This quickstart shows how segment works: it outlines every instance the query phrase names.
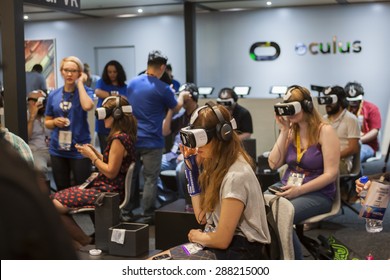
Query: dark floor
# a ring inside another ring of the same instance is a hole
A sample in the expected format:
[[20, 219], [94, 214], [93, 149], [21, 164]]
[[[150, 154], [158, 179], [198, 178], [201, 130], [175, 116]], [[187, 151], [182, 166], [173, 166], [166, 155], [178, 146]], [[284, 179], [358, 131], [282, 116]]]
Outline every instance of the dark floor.
[[[382, 232], [378, 233], [367, 233], [365, 227], [365, 220], [352, 211], [348, 207], [343, 206], [339, 214], [320, 223], [320, 228], [310, 230], [305, 232], [306, 235], [317, 240], [318, 235], [322, 235], [326, 237], [333, 236], [340, 241], [352, 251], [354, 256], [360, 259], [364, 259], [370, 253], [377, 259], [385, 260], [390, 258], [390, 210], [387, 211], [384, 220], [384, 228]], [[382, 160], [373, 162], [367, 164], [363, 164], [363, 174], [367, 175], [379, 173], [382, 171], [384, 164], [383, 158]], [[94, 233], [93, 225], [88, 216], [80, 215], [76, 219], [87, 233]], [[149, 237], [150, 235], [149, 246], [150, 250], [155, 250], [155, 235], [154, 226], [150, 226]], [[307, 260], [314, 259], [304, 248], [304, 255]], [[356, 210], [360, 210], [360, 204], [358, 203], [352, 205]], [[387, 164], [387, 170], [390, 170], [390, 164]]]
[[[370, 252], [373, 255], [375, 259], [390, 259], [390, 210], [387, 210], [384, 218], [383, 227], [383, 231], [379, 233], [367, 233], [365, 227], [365, 220], [361, 218], [354, 212], [344, 205], [341, 212], [337, 215], [321, 223], [319, 228], [305, 232], [306, 235], [313, 238], [317, 238], [320, 234], [326, 237], [332, 235], [347, 246], [349, 248], [359, 257], [364, 259]], [[374, 174], [381, 173], [385, 165], [384, 162], [384, 157], [380, 160], [362, 164], [362, 170], [363, 174], [368, 176]], [[353, 204], [353, 206], [356, 210], [360, 211], [360, 203]], [[390, 172], [390, 163], [387, 163], [386, 170]], [[307, 259], [312, 259], [312, 257], [306, 252]]]
[[[355, 256], [360, 259], [364, 259], [370, 252], [374, 257], [376, 259], [390, 259], [390, 216], [389, 212], [386, 213], [383, 225], [384, 228], [382, 232], [378, 233], [367, 233], [365, 227], [365, 220], [343, 205], [341, 213], [321, 223], [319, 228], [305, 232], [305, 235], [315, 239], [321, 234], [327, 238], [331, 235], [343, 243], [347, 247], [354, 252]], [[305, 259], [313, 259], [306, 251], [305, 255]], [[360, 209], [360, 204], [354, 204], [353, 208]]]

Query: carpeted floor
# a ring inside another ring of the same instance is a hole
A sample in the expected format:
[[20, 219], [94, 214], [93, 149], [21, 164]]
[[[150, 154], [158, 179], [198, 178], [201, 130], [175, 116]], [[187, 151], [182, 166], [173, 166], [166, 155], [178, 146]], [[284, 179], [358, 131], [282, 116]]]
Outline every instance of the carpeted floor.
[[[320, 234], [326, 237], [332, 235], [347, 246], [350, 249], [359, 257], [364, 259], [370, 252], [374, 257], [374, 259], [390, 259], [390, 209], [385, 214], [383, 225], [384, 228], [382, 232], [378, 233], [368, 233], [365, 228], [365, 220], [361, 218], [354, 212], [344, 205], [341, 212], [337, 215], [321, 223], [319, 228], [305, 232], [305, 235], [316, 239]], [[382, 159], [377, 161], [362, 164], [362, 170], [363, 174], [368, 176], [374, 174], [381, 173], [385, 164], [384, 163], [384, 159], [382, 156]], [[360, 204], [359, 203], [351, 205], [357, 210], [360, 211]], [[306, 251], [305, 258], [308, 259], [313, 259]], [[387, 163], [386, 170], [390, 172], [390, 163]]]
[[[380, 260], [390, 259], [390, 210], [387, 210], [384, 220], [384, 228], [382, 232], [378, 233], [367, 233], [365, 227], [365, 220], [352, 211], [348, 207], [343, 206], [339, 214], [320, 223], [320, 228], [310, 230], [305, 232], [305, 235], [315, 239], [320, 235], [327, 237], [331, 235], [340, 241], [352, 251], [354, 256], [360, 259], [364, 259], [370, 252], [374, 257], [374, 259], [382, 259]], [[384, 166], [384, 158], [383, 160], [363, 164], [363, 174], [366, 175], [380, 173]], [[92, 234], [94, 230], [90, 219], [86, 216], [81, 215], [75, 219], [88, 234]], [[155, 249], [155, 243], [154, 226], [150, 226], [150, 235], [149, 246], [151, 250]], [[314, 258], [304, 249], [305, 259], [309, 260]], [[360, 211], [360, 203], [351, 206]], [[390, 170], [390, 164], [387, 164], [387, 170]]]
[[[354, 252], [356, 257], [363, 260], [370, 252], [374, 257], [376, 259], [390, 259], [390, 216], [389, 212], [386, 213], [383, 225], [384, 228], [382, 232], [378, 233], [367, 233], [365, 227], [365, 220], [352, 211], [344, 205], [340, 214], [320, 223], [320, 228], [305, 232], [305, 235], [315, 239], [321, 234], [327, 238], [331, 235], [343, 243], [347, 247]], [[313, 259], [305, 250], [305, 259]], [[360, 209], [360, 204], [354, 204], [353, 208]]]

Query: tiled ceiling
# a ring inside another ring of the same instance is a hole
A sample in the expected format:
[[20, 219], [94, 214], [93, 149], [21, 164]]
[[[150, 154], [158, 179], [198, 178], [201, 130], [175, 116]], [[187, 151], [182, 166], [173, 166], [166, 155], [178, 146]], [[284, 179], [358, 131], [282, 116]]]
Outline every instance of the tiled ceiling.
[[[185, 0], [80, 0], [81, 4], [81, 8], [79, 13], [59, 11], [48, 9], [42, 6], [36, 6], [29, 4], [24, 4], [24, 13], [29, 17], [28, 21], [38, 21], [89, 18], [112, 18], [124, 15], [128, 17], [135, 16], [150, 16], [166, 14], [182, 14]], [[195, 3], [197, 13], [206, 12], [219, 12], [239, 10], [251, 10], [266, 9], [284, 7], [305, 6], [328, 5], [344, 5], [362, 3], [390, 2], [390, 0], [382, 0], [378, 1], [368, 0], [268, 0], [273, 3], [269, 7], [266, 0], [189, 0], [189, 2]], [[144, 11], [141, 13], [137, 13], [140, 8]]]

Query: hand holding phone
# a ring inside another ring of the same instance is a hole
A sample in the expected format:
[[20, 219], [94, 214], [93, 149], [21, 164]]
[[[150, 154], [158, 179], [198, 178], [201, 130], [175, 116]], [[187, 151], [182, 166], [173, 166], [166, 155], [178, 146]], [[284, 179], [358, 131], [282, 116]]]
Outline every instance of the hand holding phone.
[[276, 192], [284, 192], [284, 190], [279, 186], [273, 185], [269, 187], [268, 188], [268, 189], [271, 193], [276, 194]]

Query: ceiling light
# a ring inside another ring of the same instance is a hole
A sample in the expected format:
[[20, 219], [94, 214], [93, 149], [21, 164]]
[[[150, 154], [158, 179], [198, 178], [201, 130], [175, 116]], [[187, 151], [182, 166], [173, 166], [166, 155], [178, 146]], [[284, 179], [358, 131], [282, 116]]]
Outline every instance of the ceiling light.
[[135, 17], [138, 15], [134, 14], [120, 14], [122, 15], [117, 15], [118, 18], [126, 18]]
[[27, 15], [25, 15], [23, 16], [24, 20], [28, 20], [29, 18], [29, 16]]
[[271, 6], [272, 4], [272, 2], [270, 1], [268, 1], [266, 2], [267, 6]]
[[143, 9], [141, 8], [140, 8], [136, 11], [139, 13], [143, 13]]
[[247, 9], [243, 8], [231, 8], [227, 9], [223, 9], [220, 11], [227, 12], [233, 12], [244, 11]]

